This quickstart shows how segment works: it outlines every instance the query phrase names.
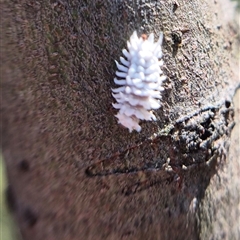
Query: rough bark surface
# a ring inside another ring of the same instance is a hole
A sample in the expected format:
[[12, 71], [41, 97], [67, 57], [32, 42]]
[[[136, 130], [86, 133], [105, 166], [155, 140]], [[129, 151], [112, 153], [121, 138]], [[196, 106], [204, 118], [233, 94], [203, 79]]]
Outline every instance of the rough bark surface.
[[[108, 239], [237, 239], [239, 235], [239, 184], [237, 176], [240, 169], [237, 159], [239, 155], [239, 133], [234, 126], [233, 95], [239, 83], [236, 50], [240, 40], [234, 23], [225, 18], [223, 8], [227, 2], [201, 0], [155, 1], [105, 0], [83, 1], [25, 1], [1, 1], [2, 34], [1, 39], [2, 143], [3, 154], [8, 168], [9, 184], [7, 196], [19, 224], [23, 238], [27, 240]], [[169, 77], [165, 82], [161, 109], [156, 112], [158, 122], [142, 122], [142, 133], [130, 133], [116, 123], [115, 112], [111, 106], [113, 100], [111, 93], [115, 68], [114, 59], [118, 59], [129, 37], [136, 28], [139, 34], [164, 31], [164, 73]], [[230, 135], [233, 128], [236, 132], [231, 143], [233, 147], [229, 156], [228, 152]]]

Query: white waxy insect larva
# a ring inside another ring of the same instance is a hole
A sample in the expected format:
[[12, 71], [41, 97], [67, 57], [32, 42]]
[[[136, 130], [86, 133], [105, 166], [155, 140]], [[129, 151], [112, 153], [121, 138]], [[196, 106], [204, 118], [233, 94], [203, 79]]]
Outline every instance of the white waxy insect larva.
[[120, 110], [116, 116], [120, 124], [129, 129], [130, 133], [134, 130], [140, 132], [141, 128], [139, 124], [139, 120], [148, 120], [146, 121], [157, 120], [151, 109], [159, 109], [161, 105], [160, 98], [161, 100], [161, 92], [165, 89], [161, 86], [166, 77], [163, 73], [160, 67], [163, 65], [162, 54], [162, 46], [163, 34], [161, 33], [157, 42], [154, 43], [154, 35], [152, 32], [149, 36], [143, 35], [139, 38], [137, 34], [135, 30], [127, 43], [128, 50], [124, 49], [122, 51], [124, 57], [120, 57], [120, 63], [116, 61], [117, 69], [116, 74], [117, 78], [113, 78], [115, 83], [121, 87], [112, 90], [112, 94], [116, 101], [113, 105], [114, 108]]
[[115, 62], [117, 66], [118, 69], [123, 72], [128, 72], [128, 68], [120, 64], [115, 60]]
[[115, 78], [114, 79], [115, 84], [120, 85], [126, 85], [126, 80], [119, 80]]
[[126, 60], [122, 57], [120, 57], [120, 60], [122, 64], [128, 67], [130, 64], [130, 62]]
[[126, 49], [123, 49], [122, 52], [127, 59], [130, 59], [131, 57], [131, 56]]
[[116, 75], [121, 78], [123, 78], [127, 77], [127, 73], [125, 72], [120, 72], [116, 71]]

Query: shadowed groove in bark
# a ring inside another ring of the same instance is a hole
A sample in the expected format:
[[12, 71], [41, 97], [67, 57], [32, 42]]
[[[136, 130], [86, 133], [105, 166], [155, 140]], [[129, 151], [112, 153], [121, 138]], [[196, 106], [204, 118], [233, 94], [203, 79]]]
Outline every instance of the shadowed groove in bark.
[[[232, 97], [237, 84], [233, 68], [234, 61], [230, 41], [235, 41], [237, 33], [233, 24], [222, 22], [222, 29], [217, 29], [220, 19], [213, 11], [219, 5], [209, 1], [178, 1], [178, 9], [173, 8], [176, 1], [74, 1], [25, 1], [3, 2], [1, 12], [4, 33], [1, 37], [3, 42], [1, 72], [3, 73], [2, 94], [3, 135], [2, 146], [8, 169], [9, 180], [17, 200], [16, 216], [25, 239], [78, 239], [81, 235], [89, 239], [198, 239], [200, 235], [209, 236], [214, 233], [200, 233], [205, 227], [201, 219], [212, 219], [215, 213], [207, 202], [205, 208], [199, 210], [199, 206], [213, 193], [206, 190], [223, 162], [219, 157], [226, 157], [230, 133], [233, 126], [233, 116]], [[142, 122], [143, 132], [130, 134], [117, 124], [111, 104], [111, 90], [115, 68], [113, 60], [118, 58], [127, 40], [135, 28], [139, 34], [164, 31], [164, 72], [168, 77], [163, 95], [163, 107], [156, 112], [158, 122]], [[23, 158], [32, 166], [28, 171], [18, 171]], [[24, 220], [27, 216], [39, 216], [30, 229]], [[178, 31], [181, 35], [181, 45], [176, 46], [171, 36]], [[90, 167], [94, 168], [93, 177], [88, 177], [84, 171]], [[207, 215], [208, 208], [213, 211]]]

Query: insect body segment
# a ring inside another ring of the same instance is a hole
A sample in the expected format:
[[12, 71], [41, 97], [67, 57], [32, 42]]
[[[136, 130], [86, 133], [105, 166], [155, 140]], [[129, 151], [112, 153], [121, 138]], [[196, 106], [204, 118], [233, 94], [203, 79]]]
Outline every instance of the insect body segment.
[[159, 100], [161, 97], [161, 91], [163, 91], [162, 82], [166, 79], [160, 67], [163, 65], [162, 57], [162, 48], [161, 48], [163, 36], [161, 32], [158, 42], [154, 42], [154, 35], [152, 32], [148, 38], [144, 34], [139, 39], [135, 30], [127, 44], [129, 50], [123, 49], [124, 58], [120, 56], [120, 63], [116, 62], [118, 70], [116, 73], [117, 78], [114, 79], [115, 84], [120, 85], [119, 88], [112, 89], [112, 94], [116, 101], [113, 105], [114, 108], [120, 110], [116, 116], [120, 124], [129, 129], [130, 133], [134, 130], [140, 132], [141, 128], [139, 124], [139, 120], [148, 120], [146, 121], [156, 120], [156, 118], [152, 111], [152, 110], [160, 108], [161, 104]]

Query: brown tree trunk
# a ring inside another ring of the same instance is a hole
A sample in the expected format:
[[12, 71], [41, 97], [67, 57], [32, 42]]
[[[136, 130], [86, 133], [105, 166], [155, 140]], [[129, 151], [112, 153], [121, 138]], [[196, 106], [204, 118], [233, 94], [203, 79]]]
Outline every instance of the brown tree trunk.
[[[78, 0], [66, 1], [6, 1], [1, 1], [2, 31], [1, 35], [2, 125], [2, 148], [8, 171], [9, 185], [7, 196], [19, 224], [23, 238], [27, 240], [110, 239], [237, 239], [239, 235], [239, 161], [239, 123], [234, 128], [233, 94], [239, 83], [236, 50], [240, 42], [236, 24], [225, 17], [228, 1], [186, 0], [170, 1], [132, 1], [128, 0], [118, 1], [99, 0], [89, 1]], [[130, 36], [135, 29], [140, 34], [154, 32], [156, 37], [163, 30], [164, 73], [169, 77], [164, 83], [162, 106], [156, 113], [158, 121], [141, 123], [143, 131], [130, 133], [117, 124], [111, 93], [115, 68], [114, 59], [118, 59]], [[233, 128], [234, 134], [229, 155], [230, 134]]]

